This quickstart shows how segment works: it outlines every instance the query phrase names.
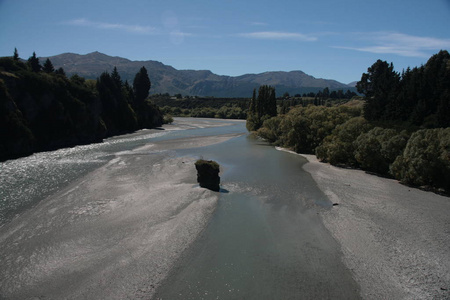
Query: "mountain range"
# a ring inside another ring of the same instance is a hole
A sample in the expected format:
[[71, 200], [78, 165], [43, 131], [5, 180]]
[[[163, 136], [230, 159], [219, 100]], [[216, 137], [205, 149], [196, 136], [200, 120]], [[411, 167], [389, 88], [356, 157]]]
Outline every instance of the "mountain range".
[[42, 63], [49, 58], [56, 69], [62, 67], [68, 76], [76, 74], [87, 79], [97, 79], [103, 71], [111, 72], [115, 66], [122, 79], [132, 84], [134, 77], [143, 65], [147, 70], [152, 84], [150, 94], [164, 93], [203, 96], [226, 97], [250, 97], [254, 88], [258, 88], [261, 85], [270, 85], [276, 88], [277, 94], [281, 95], [287, 92], [292, 95], [319, 91], [327, 87], [331, 90], [341, 89], [355, 91], [354, 84], [344, 84], [334, 80], [316, 78], [301, 71], [282, 72], [267, 72], [256, 74], [247, 74], [239, 76], [225, 76], [215, 74], [208, 70], [179, 70], [157, 61], [133, 61], [120, 57], [114, 57], [98, 52], [94, 52], [84, 55], [66, 53], [50, 57], [39, 57]]

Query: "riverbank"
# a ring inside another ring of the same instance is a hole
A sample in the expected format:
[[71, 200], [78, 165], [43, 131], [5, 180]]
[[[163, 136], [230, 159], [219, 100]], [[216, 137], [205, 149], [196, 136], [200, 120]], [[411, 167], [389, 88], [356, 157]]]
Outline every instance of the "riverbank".
[[[216, 207], [219, 194], [197, 187], [194, 163], [199, 157], [181, 156], [175, 155], [173, 149], [193, 148], [222, 142], [235, 136], [229, 134], [222, 136], [210, 136], [154, 142], [132, 150], [117, 152], [107, 164], [84, 176], [55, 194], [51, 195], [0, 228], [0, 266], [0, 298], [13, 299], [126, 299], [151, 298], [155, 289], [166, 276], [183, 251], [194, 241], [207, 224]], [[212, 127], [225, 124], [225, 122], [191, 121], [187, 123], [180, 121], [175, 125], [168, 125], [166, 130]]]
[[450, 299], [450, 293], [450, 221], [449, 217], [450, 198], [401, 185], [398, 181], [382, 178], [367, 174], [363, 171], [338, 168], [318, 161], [314, 155], [302, 155], [310, 161], [302, 167], [309, 172], [320, 188], [336, 206], [329, 210], [325, 210], [320, 213], [324, 224], [340, 244], [344, 255], [344, 261], [361, 287], [361, 294], [364, 299]]

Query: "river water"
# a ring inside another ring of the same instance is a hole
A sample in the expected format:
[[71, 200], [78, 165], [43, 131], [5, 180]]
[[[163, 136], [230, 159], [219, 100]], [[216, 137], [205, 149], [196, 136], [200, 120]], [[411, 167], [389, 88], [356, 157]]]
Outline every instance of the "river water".
[[179, 130], [145, 131], [109, 139], [102, 143], [36, 154], [29, 157], [0, 163], [0, 227], [35, 206], [41, 201], [76, 180], [111, 161], [116, 154], [134, 149], [149, 143], [193, 137], [229, 134], [243, 134], [224, 142], [210, 146], [187, 149], [172, 150], [175, 156], [192, 156], [215, 160], [221, 165], [221, 192], [216, 210], [207, 227], [193, 245], [187, 249], [155, 294], [154, 299], [359, 299], [359, 289], [350, 272], [342, 262], [339, 246], [322, 224], [319, 214], [321, 210], [333, 209], [332, 205], [302, 166], [307, 161], [300, 156], [278, 150], [247, 134], [244, 121], [207, 121], [217, 122], [217, 126], [202, 128], [189, 126], [189, 120], [177, 119], [174, 123], [180, 122]]

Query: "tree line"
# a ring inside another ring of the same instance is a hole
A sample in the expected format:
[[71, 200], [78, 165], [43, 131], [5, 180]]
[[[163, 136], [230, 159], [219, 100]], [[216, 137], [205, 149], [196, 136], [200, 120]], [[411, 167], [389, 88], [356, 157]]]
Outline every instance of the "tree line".
[[441, 51], [429, 59], [425, 65], [414, 69], [408, 69], [401, 74], [394, 72], [393, 65], [379, 60], [372, 65], [357, 84], [358, 90], [365, 95], [364, 107], [351, 107], [345, 104], [336, 107], [314, 106], [297, 106], [284, 113], [270, 117], [266, 114], [255, 123], [255, 116], [247, 118], [247, 128], [273, 144], [292, 149], [298, 153], [315, 154], [321, 161], [340, 166], [348, 166], [365, 170], [397, 179], [404, 183], [443, 192], [450, 193], [450, 131], [448, 119], [450, 115], [450, 57], [447, 51]]
[[448, 51], [442, 50], [437, 54], [433, 55], [426, 64], [419, 67], [405, 69], [401, 74], [395, 71], [392, 63], [389, 64], [385, 61], [378, 60], [369, 68], [367, 73], [363, 73], [361, 80], [357, 84], [357, 88], [359, 92], [365, 95], [366, 101], [364, 112], [365, 118], [370, 121], [385, 121], [406, 122], [418, 126], [429, 128], [450, 127], [450, 117], [449, 113], [450, 105], [450, 69], [449, 67], [450, 55]]
[[48, 58], [42, 66], [35, 53], [26, 61], [20, 59], [16, 48], [13, 57], [0, 57], [0, 138], [2, 142], [0, 146], [0, 161], [11, 158], [27, 155], [37, 151], [58, 149], [57, 148], [102, 141], [106, 137], [136, 130], [142, 128], [151, 128], [161, 126], [163, 119], [160, 110], [147, 99], [151, 85], [146, 68], [142, 67], [135, 77], [132, 85], [121, 80], [116, 67], [111, 74], [105, 72], [101, 74], [97, 80], [87, 80], [77, 75], [68, 78], [62, 68], [56, 70]]

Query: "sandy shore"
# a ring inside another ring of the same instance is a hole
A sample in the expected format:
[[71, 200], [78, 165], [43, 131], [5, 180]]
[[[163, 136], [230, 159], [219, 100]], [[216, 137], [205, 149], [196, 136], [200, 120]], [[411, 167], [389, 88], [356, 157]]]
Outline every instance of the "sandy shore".
[[[0, 299], [150, 299], [157, 287], [184, 250], [192, 243], [207, 224], [217, 204], [218, 193], [196, 187], [196, 172], [194, 164], [196, 157], [176, 157], [171, 149], [191, 148], [222, 142], [235, 136], [228, 135], [154, 143], [131, 151], [120, 152], [106, 165], [96, 170], [54, 195], [42, 201], [37, 205], [1, 228], [0, 235], [0, 266]], [[206, 121], [199, 126], [215, 126]], [[183, 129], [170, 125], [169, 130]]]
[[304, 167], [333, 203], [340, 204], [321, 213], [324, 224], [340, 244], [343, 252], [346, 265], [354, 272], [354, 276], [361, 287], [361, 291], [363, 299], [450, 299], [450, 198], [441, 196], [402, 185], [395, 181], [367, 174], [363, 171], [344, 169], [321, 163], [313, 155], [302, 155], [310, 161]]

